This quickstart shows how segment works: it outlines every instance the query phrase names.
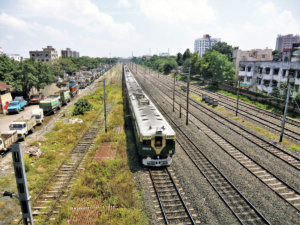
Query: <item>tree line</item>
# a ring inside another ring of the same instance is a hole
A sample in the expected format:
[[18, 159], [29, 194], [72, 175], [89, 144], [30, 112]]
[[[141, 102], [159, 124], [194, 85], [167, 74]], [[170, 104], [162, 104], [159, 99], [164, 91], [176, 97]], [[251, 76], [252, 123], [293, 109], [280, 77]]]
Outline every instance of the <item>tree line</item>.
[[24, 95], [27, 98], [32, 87], [35, 87], [39, 90], [49, 84], [53, 83], [56, 77], [64, 77], [64, 72], [70, 75], [82, 68], [84, 65], [88, 70], [97, 67], [101, 64], [116, 63], [117, 59], [115, 58], [91, 58], [86, 56], [78, 57], [61, 57], [53, 62], [51, 65], [41, 62], [36, 61], [32, 58], [26, 59], [20, 62], [11, 59], [5, 55], [0, 55], [0, 81], [1, 81], [14, 87], [16, 93]]
[[[176, 73], [178, 66], [182, 67], [181, 72], [187, 73], [190, 69], [191, 79], [212, 80], [211, 84], [224, 83], [233, 83], [235, 78], [235, 70], [233, 66], [232, 59], [232, 55], [233, 47], [224, 42], [220, 42], [215, 45], [202, 56], [204, 57], [200, 57], [197, 52], [191, 53], [188, 48], [183, 54], [179, 52], [176, 57], [172, 56], [163, 57], [155, 55], [149, 59], [141, 58], [137, 58], [135, 57], [131, 60], [134, 62], [145, 66], [157, 71], [167, 74], [174, 72]], [[179, 78], [183, 78], [187, 76], [180, 76], [179, 74]]]

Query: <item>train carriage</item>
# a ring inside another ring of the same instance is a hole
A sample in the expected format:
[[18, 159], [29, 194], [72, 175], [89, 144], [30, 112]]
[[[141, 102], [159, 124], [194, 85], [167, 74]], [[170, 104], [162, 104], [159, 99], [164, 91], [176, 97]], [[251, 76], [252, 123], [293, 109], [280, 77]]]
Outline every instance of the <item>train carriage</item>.
[[126, 65], [125, 65], [123, 70], [124, 74], [124, 79], [127, 101], [131, 116], [139, 155], [142, 159], [142, 164], [148, 166], [169, 166], [172, 161], [172, 156], [175, 152], [175, 140], [176, 136], [174, 131], [159, 111], [143, 91]]

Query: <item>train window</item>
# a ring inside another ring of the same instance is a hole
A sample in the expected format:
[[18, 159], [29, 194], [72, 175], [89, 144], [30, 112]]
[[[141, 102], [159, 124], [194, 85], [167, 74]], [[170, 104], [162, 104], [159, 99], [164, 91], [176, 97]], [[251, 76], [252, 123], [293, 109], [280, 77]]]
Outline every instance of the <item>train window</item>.
[[162, 146], [162, 137], [155, 137], [155, 146], [158, 147]]
[[145, 146], [146, 145], [150, 146], [151, 145], [151, 141], [149, 140], [143, 140], [143, 145]]

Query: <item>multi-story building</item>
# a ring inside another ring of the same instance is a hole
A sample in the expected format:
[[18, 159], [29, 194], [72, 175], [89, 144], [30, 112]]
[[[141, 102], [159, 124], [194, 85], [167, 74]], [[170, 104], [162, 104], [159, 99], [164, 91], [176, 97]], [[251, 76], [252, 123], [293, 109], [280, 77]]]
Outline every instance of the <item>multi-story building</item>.
[[66, 57], [79, 57], [79, 52], [75, 51], [73, 51], [69, 48], [66, 48], [66, 50], [61, 50], [61, 56]]
[[4, 54], [2, 47], [0, 45], [0, 55], [3, 54]]
[[236, 72], [236, 77], [238, 77], [239, 71], [239, 67], [240, 61], [254, 61], [252, 62], [259, 61], [272, 61], [273, 59], [272, 53], [272, 49], [267, 49], [269, 48], [263, 49], [255, 49], [247, 51], [244, 51], [237, 48], [236, 47], [233, 51], [233, 60]]
[[203, 38], [199, 38], [194, 41], [194, 52], [198, 52], [199, 56], [202, 57], [208, 49], [210, 49], [212, 46], [221, 41], [221, 39], [219, 38], [210, 38], [212, 37], [208, 34], [204, 34], [206, 35], [203, 35]]
[[292, 49], [292, 44], [300, 42], [300, 36], [298, 35], [289, 34], [287, 35], [278, 35], [276, 41], [276, 45], [275, 49], [281, 51], [279, 52], [283, 52], [285, 48], [286, 49]]
[[80, 56], [79, 52], [75, 51], [72, 52], [73, 57], [80, 57]]
[[292, 96], [295, 96], [297, 92], [300, 92], [300, 62], [287, 62], [265, 61], [240, 61], [239, 65], [239, 69], [238, 73], [241, 84], [241, 86], [249, 87], [253, 91], [259, 90], [266, 93], [271, 94], [273, 90], [273, 87], [278, 86], [276, 87], [280, 88], [281, 83], [289, 81], [287, 77], [292, 76], [292, 80], [289, 80], [290, 84], [294, 87], [295, 91]]
[[24, 58], [20, 55], [19, 54], [5, 53], [6, 56], [16, 61], [21, 62], [23, 59]]
[[30, 51], [29, 53], [30, 57], [34, 57], [35, 61], [39, 61], [48, 63], [48, 64], [52, 63], [53, 60], [58, 59], [58, 54], [56, 50], [51, 46], [47, 46], [45, 49], [44, 47], [42, 51], [35, 50], [37, 51]]

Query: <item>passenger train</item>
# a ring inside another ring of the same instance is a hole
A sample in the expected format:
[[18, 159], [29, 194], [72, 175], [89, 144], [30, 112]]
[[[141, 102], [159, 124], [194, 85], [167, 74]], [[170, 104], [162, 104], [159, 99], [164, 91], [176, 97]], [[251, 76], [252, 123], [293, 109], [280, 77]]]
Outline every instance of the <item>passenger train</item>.
[[138, 154], [142, 160], [142, 164], [146, 166], [153, 166], [157, 167], [162, 166], [169, 166], [172, 162], [172, 157], [175, 152], [175, 144], [176, 136], [174, 131], [159, 111], [144, 92], [129, 69], [127, 65], [123, 65], [123, 77], [124, 89], [128, 107], [130, 112], [133, 128], [135, 136]]

